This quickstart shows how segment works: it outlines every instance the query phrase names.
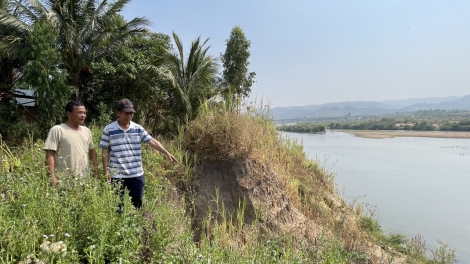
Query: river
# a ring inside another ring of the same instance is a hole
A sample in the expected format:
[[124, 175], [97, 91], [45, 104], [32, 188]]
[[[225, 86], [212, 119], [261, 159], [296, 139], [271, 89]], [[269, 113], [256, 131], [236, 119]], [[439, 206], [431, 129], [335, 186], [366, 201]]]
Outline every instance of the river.
[[375, 210], [382, 228], [387, 232], [403, 233], [409, 237], [419, 234], [423, 236], [429, 249], [434, 249], [438, 244], [437, 240], [441, 240], [454, 249], [459, 263], [470, 263], [470, 139], [403, 137], [380, 139], [363, 138], [342, 132], [328, 131], [324, 134], [303, 134], [283, 132], [282, 134], [301, 143], [311, 159], [317, 160], [331, 172], [336, 173], [336, 183], [341, 196], [347, 201], [352, 202], [356, 200], [368, 205], [369, 209]]

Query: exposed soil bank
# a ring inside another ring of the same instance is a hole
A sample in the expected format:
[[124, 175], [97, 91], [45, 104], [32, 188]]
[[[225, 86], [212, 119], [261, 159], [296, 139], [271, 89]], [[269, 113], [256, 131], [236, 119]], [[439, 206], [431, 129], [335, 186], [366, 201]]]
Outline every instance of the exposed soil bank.
[[421, 131], [399, 130], [349, 130], [335, 129], [334, 131], [349, 133], [359, 137], [370, 138], [378, 138], [376, 139], [399, 137], [421, 137], [444, 138], [461, 138], [470, 139], [470, 132], [466, 131], [465, 132], [445, 131]]

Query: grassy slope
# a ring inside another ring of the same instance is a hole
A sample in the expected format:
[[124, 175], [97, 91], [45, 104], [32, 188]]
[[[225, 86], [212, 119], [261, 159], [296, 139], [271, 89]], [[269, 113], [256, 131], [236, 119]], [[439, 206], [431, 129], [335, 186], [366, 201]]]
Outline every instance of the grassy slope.
[[[177, 165], [171, 164], [161, 155], [145, 147], [143, 152], [146, 175], [145, 205], [141, 211], [133, 210], [127, 199], [123, 215], [115, 214], [117, 200], [113, 189], [103, 180], [72, 178], [75, 187], [51, 188], [45, 174], [43, 140], [28, 139], [18, 148], [2, 147], [2, 168], [0, 179], [0, 263], [13, 263], [37, 259], [46, 263], [75, 263], [79, 262], [102, 263], [106, 261], [118, 263], [237, 263], [347, 263], [370, 260], [378, 261], [364, 253], [378, 245], [390, 252], [405, 252], [412, 263], [426, 263], [422, 241], [419, 237], [407, 241], [403, 236], [384, 234], [375, 220], [363, 214], [359, 208], [351, 208], [336, 196], [332, 175], [322, 169], [314, 162], [307, 159], [300, 144], [287, 140], [280, 139], [270, 121], [254, 113], [240, 117], [221, 111], [207, 111], [196, 120], [176, 140], [164, 144], [181, 162]], [[325, 235], [319, 237], [315, 245], [294, 245], [295, 237], [272, 233], [247, 232], [236, 219], [210, 224], [208, 231], [197, 244], [192, 241], [191, 219], [186, 212], [191, 205], [190, 200], [181, 198], [181, 194], [190, 189], [192, 174], [197, 159], [190, 152], [199, 155], [224, 155], [228, 157], [248, 156], [257, 162], [270, 166], [280, 176], [288, 195], [299, 210], [325, 228]], [[101, 132], [99, 128], [93, 128], [94, 142], [97, 143]], [[394, 254], [387, 254], [388, 262], [397, 258]], [[14, 166], [15, 159], [22, 163]], [[452, 253], [446, 249], [443, 254]]]

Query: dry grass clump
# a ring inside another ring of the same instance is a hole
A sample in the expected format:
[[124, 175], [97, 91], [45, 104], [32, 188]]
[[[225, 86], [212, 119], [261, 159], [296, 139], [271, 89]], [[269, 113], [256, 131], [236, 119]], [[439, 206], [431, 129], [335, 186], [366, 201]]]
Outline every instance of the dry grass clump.
[[252, 151], [256, 138], [260, 136], [260, 128], [253, 119], [248, 116], [237, 116], [234, 112], [220, 111], [211, 111], [203, 114], [198, 118], [190, 123], [186, 128], [183, 143], [185, 147], [197, 155], [199, 159], [223, 160], [227, 160], [236, 158], [245, 157]]

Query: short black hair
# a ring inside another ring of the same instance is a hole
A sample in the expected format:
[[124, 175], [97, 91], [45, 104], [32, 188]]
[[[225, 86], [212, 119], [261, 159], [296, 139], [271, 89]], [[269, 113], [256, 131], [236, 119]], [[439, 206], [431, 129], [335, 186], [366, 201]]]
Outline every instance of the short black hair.
[[73, 107], [75, 106], [79, 107], [77, 106], [84, 106], [84, 104], [82, 102], [78, 101], [70, 101], [65, 107], [66, 115], [68, 111], [69, 112], [73, 112]]

